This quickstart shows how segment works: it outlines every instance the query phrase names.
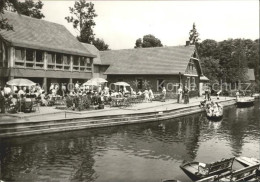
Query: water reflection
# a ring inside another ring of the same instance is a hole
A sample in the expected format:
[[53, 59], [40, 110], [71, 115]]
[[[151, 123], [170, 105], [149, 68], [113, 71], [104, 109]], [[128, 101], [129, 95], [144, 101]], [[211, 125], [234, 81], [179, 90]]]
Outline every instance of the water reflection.
[[258, 157], [259, 153], [259, 103], [256, 103], [255, 107], [239, 109], [233, 106], [225, 109], [223, 121], [215, 122], [208, 121], [203, 113], [195, 114], [190, 116], [173, 119], [167, 121], [99, 129], [77, 131], [10, 139], [0, 140], [1, 179], [8, 181], [98, 181], [158, 181], [165, 178], [177, 178], [183, 181], [190, 181], [179, 169], [179, 165], [184, 161], [197, 160], [207, 162], [217, 160], [224, 157], [243, 155], [249, 155], [253, 157]]

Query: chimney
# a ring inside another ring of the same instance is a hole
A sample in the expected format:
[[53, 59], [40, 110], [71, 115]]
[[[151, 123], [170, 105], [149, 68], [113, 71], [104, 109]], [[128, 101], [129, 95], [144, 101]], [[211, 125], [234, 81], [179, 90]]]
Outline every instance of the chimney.
[[186, 41], [186, 46], [189, 46], [190, 45], [190, 41]]

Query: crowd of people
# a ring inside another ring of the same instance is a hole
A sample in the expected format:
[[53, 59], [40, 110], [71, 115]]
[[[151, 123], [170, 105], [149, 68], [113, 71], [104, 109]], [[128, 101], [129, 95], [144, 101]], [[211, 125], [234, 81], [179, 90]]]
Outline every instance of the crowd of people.
[[[0, 108], [2, 113], [4, 113], [7, 107], [10, 111], [10, 108], [17, 111], [22, 111], [25, 109], [26, 103], [31, 102], [29, 103], [36, 102], [43, 106], [50, 106], [54, 105], [58, 97], [61, 101], [66, 104], [67, 108], [76, 109], [82, 110], [90, 107], [90, 105], [98, 106], [99, 109], [104, 108], [104, 104], [109, 104], [113, 98], [119, 98], [138, 97], [142, 98], [142, 102], [151, 102], [156, 99], [161, 101], [165, 103], [166, 97], [166, 89], [164, 86], [162, 89], [158, 99], [158, 94], [156, 94], [156, 98], [151, 88], [145, 88], [144, 90], [140, 90], [134, 91], [132, 87], [121, 86], [115, 87], [114, 91], [103, 84], [98, 86], [92, 86], [81, 84], [78, 82], [73, 85], [71, 89], [68, 85], [64, 84], [51, 83], [46, 92], [38, 83], [34, 86], [21, 86], [23, 87], [5, 85], [1, 90], [0, 97]], [[182, 103], [182, 96], [184, 99], [185, 104], [189, 103], [189, 89], [185, 86], [183, 90], [181, 86], [178, 88], [177, 101], [178, 103]], [[33, 105], [31, 103], [30, 107]]]
[[41, 97], [42, 94], [44, 94], [44, 90], [37, 84], [34, 86], [18, 86], [20, 87], [14, 86], [10, 86], [6, 85], [3, 87], [1, 87], [0, 100], [1, 113], [5, 113], [6, 109], [7, 109], [12, 112], [23, 111], [27, 109], [30, 110], [32, 109], [33, 103], [36, 99]]

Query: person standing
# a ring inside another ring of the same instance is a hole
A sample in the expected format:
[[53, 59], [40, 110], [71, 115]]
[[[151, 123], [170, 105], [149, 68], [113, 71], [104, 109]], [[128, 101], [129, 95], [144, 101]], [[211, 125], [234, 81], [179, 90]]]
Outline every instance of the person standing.
[[63, 82], [61, 89], [62, 89], [62, 96], [64, 99], [66, 92], [66, 86]]
[[150, 102], [152, 102], [154, 98], [154, 96], [153, 92], [151, 88], [149, 88], [149, 98]]
[[211, 100], [210, 96], [210, 92], [211, 92], [209, 88], [209, 86], [208, 86], [205, 91], [205, 100], [211, 101], [209, 100]]
[[188, 90], [187, 86], [185, 86], [184, 91], [184, 104], [188, 104], [189, 102], [189, 88]]
[[146, 89], [145, 88], [144, 94], [145, 98], [145, 102], [148, 102], [149, 100], [149, 91]]
[[162, 102], [165, 102], [166, 100], [166, 89], [167, 88], [163, 87], [162, 92]]
[[180, 85], [177, 91], [177, 103], [182, 103], [182, 93], [183, 91], [181, 85]]
[[240, 90], [237, 90], [236, 95], [236, 99], [238, 99], [240, 94], [239, 91]]
[[1, 86], [0, 93], [0, 105], [1, 113], [5, 113], [5, 99], [4, 94], [4, 90]]
[[54, 84], [52, 82], [49, 89], [49, 93], [52, 94], [52, 90], [54, 89]]
[[8, 97], [11, 93], [12, 92], [10, 87], [6, 85], [5, 85], [4, 89], [4, 93], [5, 97]]

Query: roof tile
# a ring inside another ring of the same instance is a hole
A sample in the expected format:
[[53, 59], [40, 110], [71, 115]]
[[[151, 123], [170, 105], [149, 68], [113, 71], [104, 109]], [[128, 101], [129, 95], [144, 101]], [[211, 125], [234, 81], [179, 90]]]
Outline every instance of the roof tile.
[[64, 26], [59, 24], [37, 19], [11, 12], [5, 11], [3, 17], [7, 18], [9, 23], [14, 26], [14, 31], [0, 30], [0, 35], [6, 40], [15, 46], [25, 47], [29, 48], [38, 49], [63, 53], [83, 56], [96, 57], [86, 50], [81, 44]]

